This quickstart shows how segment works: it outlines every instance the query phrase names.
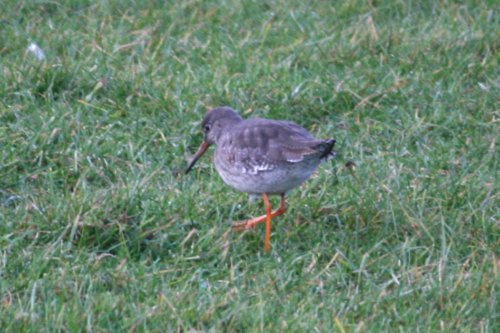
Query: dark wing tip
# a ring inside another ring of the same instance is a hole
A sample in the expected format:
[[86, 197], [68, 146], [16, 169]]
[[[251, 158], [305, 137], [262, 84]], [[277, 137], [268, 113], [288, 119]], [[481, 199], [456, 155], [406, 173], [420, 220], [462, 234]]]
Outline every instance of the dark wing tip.
[[334, 157], [335, 155], [335, 151], [333, 151], [333, 148], [336, 142], [337, 141], [333, 139], [324, 140], [324, 141], [318, 145], [318, 150], [321, 152], [320, 159], [325, 159], [327, 160]]

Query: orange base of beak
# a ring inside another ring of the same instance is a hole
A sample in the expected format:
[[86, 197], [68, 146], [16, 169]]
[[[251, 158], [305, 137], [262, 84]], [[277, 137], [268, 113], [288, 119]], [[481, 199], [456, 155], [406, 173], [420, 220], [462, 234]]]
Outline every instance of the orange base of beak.
[[185, 172], [185, 174], [189, 173], [197, 161], [206, 151], [209, 147], [210, 145], [208, 142], [204, 141], [200, 146], [195, 154], [193, 158], [189, 164]]

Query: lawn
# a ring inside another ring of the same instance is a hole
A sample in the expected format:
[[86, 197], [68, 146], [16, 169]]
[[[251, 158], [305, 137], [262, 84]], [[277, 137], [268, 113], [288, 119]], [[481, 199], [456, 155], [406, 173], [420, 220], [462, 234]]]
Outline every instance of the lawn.
[[[164, 1], [26, 1], [5, 0], [0, 15], [0, 332], [383, 332], [498, 332], [500, 327], [500, 202], [497, 176], [500, 106], [499, 6], [493, 1]], [[289, 194], [288, 213], [274, 220], [270, 254], [263, 252], [263, 227], [242, 233], [231, 232], [230, 223], [264, 213], [262, 204], [224, 184], [211, 162], [212, 148], [187, 176], [182, 173], [202, 139], [200, 123], [207, 110], [218, 105], [231, 105], [245, 118], [260, 117], [296, 121], [320, 138], [336, 138], [336, 158], [326, 163], [302, 186]], [[27, 50], [31, 42], [39, 47], [43, 54]]]

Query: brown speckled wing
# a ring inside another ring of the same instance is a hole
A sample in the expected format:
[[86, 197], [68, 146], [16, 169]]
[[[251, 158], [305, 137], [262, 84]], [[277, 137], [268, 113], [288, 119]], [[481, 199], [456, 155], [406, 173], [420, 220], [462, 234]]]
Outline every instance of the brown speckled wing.
[[243, 173], [258, 174], [256, 173], [272, 170], [288, 163], [297, 163], [302, 161], [307, 158], [319, 158], [322, 153], [321, 145], [324, 144], [324, 140], [317, 140], [308, 132], [305, 129], [294, 123], [276, 120], [258, 119], [250, 119], [244, 122], [244, 126], [238, 126], [230, 131], [231, 135], [226, 135], [220, 144], [228, 163], [232, 164]]

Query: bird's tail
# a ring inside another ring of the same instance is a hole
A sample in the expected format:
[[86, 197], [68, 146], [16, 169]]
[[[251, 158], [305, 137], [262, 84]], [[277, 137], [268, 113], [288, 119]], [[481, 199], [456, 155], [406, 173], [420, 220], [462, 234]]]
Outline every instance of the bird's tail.
[[320, 155], [320, 159], [325, 160], [329, 160], [334, 157], [336, 153], [333, 149], [334, 146], [336, 141], [333, 139], [329, 139], [321, 142], [317, 147], [321, 154]]

